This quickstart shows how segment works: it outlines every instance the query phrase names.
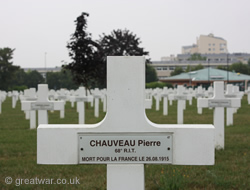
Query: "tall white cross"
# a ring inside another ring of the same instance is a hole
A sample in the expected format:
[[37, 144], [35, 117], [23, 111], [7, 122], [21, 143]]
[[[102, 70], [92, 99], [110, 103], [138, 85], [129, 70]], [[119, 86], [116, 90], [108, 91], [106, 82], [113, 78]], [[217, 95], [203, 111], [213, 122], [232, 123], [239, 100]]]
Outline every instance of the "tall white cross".
[[216, 81], [218, 82], [214, 82], [214, 96], [211, 98], [199, 98], [198, 101], [198, 108], [201, 107], [203, 108], [212, 107], [214, 108], [213, 118], [213, 122], [215, 129], [215, 148], [218, 149], [224, 149], [224, 108], [236, 108], [240, 107], [241, 103], [240, 99], [236, 98], [225, 98], [224, 93], [224, 82], [220, 81]]
[[[144, 163], [157, 164], [200, 165], [214, 165], [214, 129], [213, 125], [162, 125], [155, 124], [148, 120], [145, 113], [145, 58], [140, 56], [126, 57], [117, 57], [107, 57], [107, 113], [105, 117], [101, 122], [96, 124], [74, 125], [39, 125], [37, 132], [37, 164], [107, 164], [107, 190], [123, 190], [121, 189], [137, 190], [144, 189]], [[123, 184], [126, 179], [126, 185]]]

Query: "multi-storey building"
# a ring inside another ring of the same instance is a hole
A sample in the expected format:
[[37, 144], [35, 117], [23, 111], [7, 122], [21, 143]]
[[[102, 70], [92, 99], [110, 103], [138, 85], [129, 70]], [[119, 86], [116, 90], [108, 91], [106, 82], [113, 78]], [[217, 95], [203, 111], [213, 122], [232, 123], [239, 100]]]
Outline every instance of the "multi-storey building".
[[201, 54], [202, 57], [206, 57], [206, 60], [196, 61], [191, 61], [188, 59], [192, 56], [189, 54], [181, 54], [177, 55], [176, 59], [171, 61], [152, 61], [152, 65], [155, 69], [159, 80], [161, 80], [165, 79], [170, 76], [171, 72], [174, 71], [177, 66], [182, 68], [185, 72], [188, 66], [194, 67], [200, 64], [207, 68], [207, 67], [216, 68], [219, 66], [223, 66], [225, 67], [229, 66], [234, 63], [238, 62], [242, 62], [243, 64], [247, 64], [249, 59], [250, 59], [250, 54], [248, 53], [234, 53], [230, 54], [224, 53], [222, 54]]
[[197, 40], [196, 44], [195, 44], [188, 46], [183, 46], [182, 49], [182, 54], [192, 54], [196, 53], [203, 54], [215, 54], [228, 53], [227, 46], [227, 41], [224, 39], [220, 37], [217, 37], [212, 34], [208, 34], [210, 35], [200, 35], [200, 36]]

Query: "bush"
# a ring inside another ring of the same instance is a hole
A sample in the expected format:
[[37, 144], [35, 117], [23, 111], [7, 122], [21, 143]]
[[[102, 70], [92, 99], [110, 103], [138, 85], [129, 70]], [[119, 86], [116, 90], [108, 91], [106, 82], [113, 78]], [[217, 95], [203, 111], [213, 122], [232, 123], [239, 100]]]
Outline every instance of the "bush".
[[24, 90], [29, 88], [25, 85], [20, 85], [22, 86], [14, 86], [10, 89], [13, 90], [20, 91], [24, 91]]
[[150, 83], [146, 83], [146, 88], [163, 88], [164, 87], [173, 88], [173, 85], [169, 83], [157, 82], [152, 82]]

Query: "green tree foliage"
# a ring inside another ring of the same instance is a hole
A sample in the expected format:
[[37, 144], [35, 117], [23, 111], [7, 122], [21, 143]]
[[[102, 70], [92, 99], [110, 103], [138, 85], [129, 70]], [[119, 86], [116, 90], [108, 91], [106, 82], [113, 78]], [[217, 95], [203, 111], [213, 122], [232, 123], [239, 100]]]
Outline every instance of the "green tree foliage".
[[14, 66], [12, 62], [11, 61], [13, 57], [13, 55], [14, 49], [11, 49], [7, 47], [8, 48], [0, 48], [0, 90], [6, 90], [6, 91], [12, 88], [12, 83], [14, 74], [19, 68], [18, 66]]
[[[101, 55], [103, 56], [102, 60], [104, 61], [102, 67], [101, 71], [103, 71], [100, 78], [99, 79], [99, 83], [104, 86], [103, 82], [106, 81], [106, 57], [109, 56], [141, 56], [145, 55], [145, 56], [149, 54], [149, 52], [143, 50], [145, 49], [139, 46], [141, 42], [139, 38], [134, 34], [128, 30], [127, 29], [123, 30], [119, 29], [118, 30], [114, 30], [108, 35], [103, 34], [98, 41], [99, 45], [100, 43], [100, 47]], [[157, 80], [153, 75], [152, 71], [150, 67], [146, 67], [146, 71], [148, 69], [150, 70], [145, 72], [152, 78], [147, 80]], [[147, 63], [149, 63], [149, 60], [146, 60]], [[148, 74], [151, 73], [151, 75]]]
[[158, 88], [163, 88], [164, 87], [173, 88], [173, 85], [169, 83], [159, 82], [149, 82], [151, 83], [146, 83], [146, 88], [153, 88], [151, 89]]
[[37, 88], [38, 84], [43, 84], [45, 81], [43, 77], [38, 71], [34, 70], [32, 71], [28, 71], [30, 72], [26, 73], [26, 80], [25, 85], [29, 88]]
[[232, 71], [239, 73], [246, 74], [250, 74], [249, 72], [249, 68], [247, 64], [243, 64], [242, 62], [237, 62], [239, 63], [235, 63], [231, 65], [230, 64], [229, 70]]
[[139, 38], [134, 34], [128, 30], [127, 29], [123, 30], [119, 29], [117, 30], [113, 30], [110, 35], [107, 35], [103, 34], [103, 36], [100, 36], [100, 40], [98, 41], [101, 47], [105, 57], [108, 56], [138, 56], [147, 55], [150, 53], [143, 50], [145, 49], [139, 46], [141, 42]]
[[171, 71], [171, 76], [179, 75], [180, 74], [184, 72], [182, 68], [183, 67], [178, 66], [174, 68], [176, 69], [172, 72]]
[[177, 66], [173, 72], [172, 71], [171, 76], [179, 75], [180, 74], [184, 72], [189, 72], [199, 70], [204, 69], [204, 66], [200, 64], [199, 65], [193, 66], [188, 65], [185, 71], [181, 68], [183, 67]]
[[206, 57], [202, 57], [201, 54], [197, 53], [193, 53], [195, 54], [192, 54], [190, 58], [187, 59], [190, 61], [202, 61], [208, 59]]
[[99, 50], [99, 45], [91, 39], [91, 34], [86, 31], [87, 27], [87, 23], [86, 16], [88, 16], [88, 14], [86, 13], [82, 13], [76, 20], [76, 28], [74, 33], [71, 38], [69, 44], [68, 42], [67, 47], [69, 51], [69, 55], [71, 58], [72, 62], [67, 65], [63, 65], [64, 69], [66, 69], [70, 70], [73, 76], [74, 81], [79, 85], [83, 85], [87, 88], [89, 89], [93, 84], [98, 76], [100, 71], [100, 64], [102, 64], [103, 63], [101, 59], [102, 58], [99, 53], [98, 48]]
[[156, 71], [151, 65], [147, 64], [146, 65], [146, 83], [148, 83], [158, 81], [158, 77], [157, 76]]
[[232, 66], [231, 64], [227, 70], [227, 66], [218, 66], [217, 69], [225, 70], [228, 71], [226, 70], [233, 72], [244, 74], [250, 75], [250, 65], [248, 64], [244, 64], [241, 62], [236, 62], [238, 63], [233, 63]]
[[200, 64], [198, 65], [194, 66], [196, 67], [191, 68], [191, 71], [194, 71], [204, 69], [204, 66]]
[[88, 88], [94, 87], [98, 84], [98, 87], [106, 87], [106, 57], [109, 56], [133, 56], [133, 55], [137, 56], [148, 55], [148, 52], [144, 51], [144, 49], [139, 46], [141, 42], [139, 38], [127, 29], [123, 30], [113, 30], [110, 35], [101, 35], [99, 40], [95, 41], [91, 40], [91, 34], [86, 31], [87, 27], [87, 22], [86, 17], [89, 15], [86, 13], [82, 13], [76, 20], [76, 28], [75, 32], [72, 36], [67, 46], [72, 62], [64, 66], [64, 68], [71, 71], [73, 75], [73, 79], [78, 83]]
[[79, 86], [75, 83], [74, 82], [70, 71], [66, 70], [62, 70], [59, 72], [48, 72], [47, 75], [47, 82], [50, 90], [51, 89], [57, 90], [61, 88], [73, 89], [77, 89], [78, 87]]

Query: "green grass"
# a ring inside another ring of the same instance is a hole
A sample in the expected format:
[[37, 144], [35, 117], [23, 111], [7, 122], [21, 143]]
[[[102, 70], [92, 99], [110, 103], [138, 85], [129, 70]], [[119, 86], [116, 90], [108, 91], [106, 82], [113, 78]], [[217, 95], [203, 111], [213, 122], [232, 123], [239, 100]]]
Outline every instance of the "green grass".
[[[0, 189], [82, 189], [86, 190], [101, 189], [106, 189], [106, 165], [36, 165], [36, 130], [29, 130], [29, 121], [25, 120], [25, 116], [21, 109], [19, 101], [16, 108], [12, 110], [11, 99], [8, 98], [2, 105], [2, 114], [0, 114]], [[150, 190], [163, 189], [246, 189], [250, 189], [250, 105], [246, 105], [248, 104], [245, 96], [242, 101], [242, 106], [234, 116], [234, 126], [225, 127], [225, 150], [216, 151], [215, 166], [185, 166], [163, 165], [145, 165], [145, 177], [146, 189]], [[213, 111], [208, 109], [203, 109], [203, 115], [197, 114], [196, 101], [194, 99], [191, 107], [188, 102], [184, 114], [184, 124], [212, 124], [213, 120]], [[152, 109], [146, 111], [148, 118], [155, 123], [176, 124], [177, 118], [177, 106], [176, 102], [171, 106], [169, 106], [169, 112], [168, 116], [163, 116], [162, 103], [159, 111], [155, 111], [155, 101]], [[76, 107], [72, 108], [68, 101], [65, 108], [65, 118], [60, 120], [59, 111], [49, 114], [49, 124], [78, 124], [78, 115], [76, 111]], [[42, 179], [65, 179], [69, 182], [77, 178], [81, 184], [56, 184], [48, 185], [26, 184], [24, 180], [22, 185], [16, 186], [16, 181], [18, 185], [21, 179], [35, 180], [35, 178]], [[102, 120], [106, 114], [102, 112], [102, 103], [100, 106], [100, 118], [95, 118], [93, 109], [89, 104], [86, 110], [86, 123], [96, 123]], [[12, 177], [13, 183], [9, 185], [5, 183], [5, 177]]]

